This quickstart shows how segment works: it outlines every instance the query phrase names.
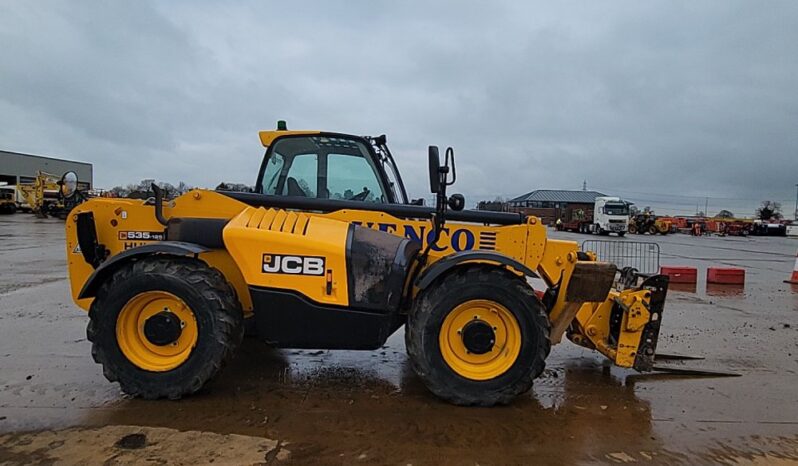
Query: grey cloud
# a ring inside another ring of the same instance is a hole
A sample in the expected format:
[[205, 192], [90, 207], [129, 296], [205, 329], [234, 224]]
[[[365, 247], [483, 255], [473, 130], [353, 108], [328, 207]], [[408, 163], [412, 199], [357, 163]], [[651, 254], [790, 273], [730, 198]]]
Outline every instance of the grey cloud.
[[708, 195], [718, 207], [752, 210], [758, 199], [775, 198], [790, 206], [798, 176], [795, 127], [798, 99], [794, 90], [798, 69], [794, 45], [798, 40], [798, 5], [790, 2], [560, 2], [554, 4], [523, 2], [363, 2], [306, 3], [138, 2], [73, 3], [59, 2], [8, 2], [0, 5], [0, 134], [3, 148], [74, 157], [95, 163], [98, 185], [109, 186], [151, 176], [209, 186], [222, 180], [252, 182], [261, 157], [256, 132], [286, 118], [290, 126], [368, 134], [386, 133], [413, 194], [425, 196], [424, 153], [427, 144], [454, 145], [461, 174], [456, 188], [474, 202], [482, 197], [514, 196], [536, 188], [579, 188], [586, 178], [589, 186], [680, 211]]

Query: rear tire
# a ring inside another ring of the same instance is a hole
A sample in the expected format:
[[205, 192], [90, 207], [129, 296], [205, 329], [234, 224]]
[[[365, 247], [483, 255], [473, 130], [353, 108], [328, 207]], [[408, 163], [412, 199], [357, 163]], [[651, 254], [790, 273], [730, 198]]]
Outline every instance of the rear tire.
[[[542, 373], [550, 349], [549, 334], [550, 325], [542, 304], [527, 283], [507, 270], [489, 266], [476, 265], [462, 267], [436, 281], [418, 296], [408, 317], [406, 332], [406, 346], [413, 368], [429, 390], [439, 397], [454, 404], [484, 406], [510, 403], [517, 395], [527, 392], [531, 387], [534, 379]], [[486, 303], [500, 310], [479, 311], [492, 318], [490, 312], [503, 315], [501, 322], [508, 323], [503, 346], [499, 346], [503, 330], [494, 326], [496, 346], [485, 353], [470, 353], [466, 351], [464, 335], [455, 324], [446, 332], [447, 324], [455, 313], [470, 303]], [[496, 361], [495, 373], [485, 371], [485, 364], [452, 363], [452, 348], [459, 344], [466, 359], [486, 357]], [[442, 340], [448, 342], [445, 356], [441, 344]]]
[[[123, 266], [101, 286], [90, 308], [87, 335], [92, 344], [92, 354], [95, 361], [103, 366], [103, 373], [110, 382], [119, 382], [122, 392], [147, 399], [167, 398], [176, 399], [195, 393], [214, 377], [237, 349], [243, 337], [243, 313], [233, 290], [221, 272], [196, 259], [161, 255], [141, 259]], [[149, 295], [160, 296], [162, 300], [172, 296], [185, 305], [180, 316], [181, 328], [185, 321], [189, 321], [180, 336], [187, 335], [186, 331], [191, 330], [193, 343], [178, 339], [171, 346], [186, 345], [186, 351], [178, 356], [176, 368], [174, 354], [169, 361], [157, 353], [172, 350], [169, 343], [154, 347], [152, 340], [141, 344], [141, 316], [128, 319], [119, 316], [123, 312], [133, 312], [131, 303], [146, 302]]]

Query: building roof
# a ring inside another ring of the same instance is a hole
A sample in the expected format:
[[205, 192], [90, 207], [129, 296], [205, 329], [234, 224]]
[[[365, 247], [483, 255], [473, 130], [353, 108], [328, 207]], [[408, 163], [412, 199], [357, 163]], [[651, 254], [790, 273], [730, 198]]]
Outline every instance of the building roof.
[[594, 191], [572, 190], [536, 190], [510, 200], [510, 202], [539, 201], [545, 201], [567, 203], [594, 203], [596, 197], [605, 197], [606, 195], [602, 193]]
[[27, 158], [33, 158], [51, 160], [62, 162], [72, 163], [81, 165], [92, 166], [92, 163], [73, 160], [55, 157], [38, 155], [31, 154], [12, 151], [0, 149], [0, 155], [12, 156], [17, 156]]

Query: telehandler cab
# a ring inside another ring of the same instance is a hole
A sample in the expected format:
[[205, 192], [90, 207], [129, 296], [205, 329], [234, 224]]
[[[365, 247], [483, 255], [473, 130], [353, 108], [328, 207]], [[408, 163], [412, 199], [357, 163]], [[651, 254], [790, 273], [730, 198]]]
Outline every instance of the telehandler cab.
[[[566, 336], [576, 344], [599, 351], [617, 365], [643, 371], [652, 370], [668, 280], [666, 276], [640, 276], [633, 270], [624, 271], [617, 281], [615, 265], [598, 262], [594, 254], [580, 252], [576, 242], [547, 239], [545, 227], [538, 218], [521, 214], [463, 210], [463, 196], [446, 194], [456, 176], [453, 150], [447, 148], [442, 166], [437, 147], [429, 147], [429, 179], [437, 203], [433, 208], [409, 199], [384, 137], [364, 137], [315, 131], [287, 131], [281, 121], [277, 130], [258, 133], [265, 150], [254, 193], [195, 190], [167, 202], [156, 186], [154, 199], [92, 199], [74, 208], [67, 221], [66, 237], [71, 289], [76, 304], [89, 311], [88, 338], [93, 343], [92, 354], [110, 381], [118, 381], [125, 393], [146, 398], [178, 398], [198, 391], [232, 357], [244, 334], [245, 320], [251, 319], [260, 338], [277, 347], [363, 350], [378, 349], [398, 328], [405, 326], [406, 349], [415, 372], [435, 395], [456, 404], [486, 406], [508, 402], [531, 387], [533, 381], [542, 371], [551, 346]], [[530, 277], [540, 277], [549, 288], [539, 296], [527, 282]]]

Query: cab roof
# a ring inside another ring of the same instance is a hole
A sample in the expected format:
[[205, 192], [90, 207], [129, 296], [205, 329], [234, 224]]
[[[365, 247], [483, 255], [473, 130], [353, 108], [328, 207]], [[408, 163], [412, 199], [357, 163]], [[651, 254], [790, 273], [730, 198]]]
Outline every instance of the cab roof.
[[266, 131], [259, 131], [259, 137], [263, 146], [266, 147], [270, 146], [274, 140], [278, 137], [289, 135], [306, 135], [321, 134], [323, 131], [303, 130], [270, 130]]

